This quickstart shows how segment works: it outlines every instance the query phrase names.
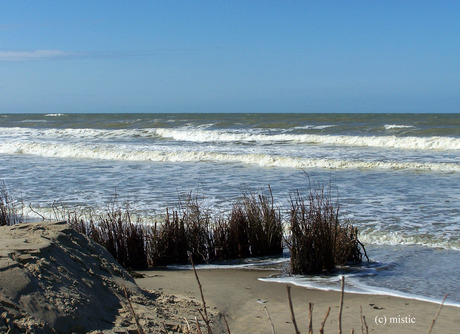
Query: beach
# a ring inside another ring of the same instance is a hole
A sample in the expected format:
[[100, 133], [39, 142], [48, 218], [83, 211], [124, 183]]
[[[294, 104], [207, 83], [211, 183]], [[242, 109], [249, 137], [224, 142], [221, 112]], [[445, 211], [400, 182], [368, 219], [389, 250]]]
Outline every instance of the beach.
[[[135, 333], [141, 328], [146, 333], [177, 333], [197, 330], [196, 318], [204, 332], [206, 327], [200, 316], [203, 306], [198, 282], [192, 269], [159, 269], [129, 273], [119, 265], [105, 249], [69, 227], [66, 222], [39, 222], [0, 227], [0, 330], [20, 333], [24, 332], [39, 333]], [[285, 284], [263, 281], [259, 280], [277, 273], [269, 270], [225, 269], [198, 269], [197, 273], [202, 287], [211, 327], [214, 333], [228, 333], [224, 316], [232, 333], [273, 333], [267, 311], [277, 334], [294, 332]], [[345, 283], [342, 317], [342, 331], [348, 334], [353, 328], [356, 334], [361, 331], [361, 306], [370, 333], [410, 333], [427, 332], [439, 309], [439, 304], [394, 297], [348, 293]], [[316, 290], [291, 285], [292, 302], [300, 332], [306, 332], [309, 318], [308, 304], [313, 303], [313, 330], [318, 333], [329, 306], [331, 310], [324, 327], [324, 333], [337, 333], [341, 292]], [[431, 333], [457, 333], [460, 322], [460, 311], [458, 307], [443, 306]]]
[[[193, 318], [198, 315], [199, 304], [187, 298], [179, 298], [156, 289], [149, 291], [140, 289], [129, 273], [118, 264], [106, 249], [73, 230], [65, 221], [59, 222], [42, 222], [0, 227], [0, 333], [32, 333], [37, 334], [60, 333], [90, 333], [95, 334], [136, 333], [140, 330], [146, 333], [176, 333], [188, 327], [185, 319], [190, 319], [192, 329], [196, 330]], [[221, 318], [217, 311], [209, 310], [208, 314], [213, 323], [216, 332], [223, 332]]]
[[[290, 333], [294, 332], [285, 284], [259, 281], [258, 278], [268, 276], [275, 272], [238, 269], [203, 269], [197, 271], [203, 288], [203, 293], [207, 304], [225, 314], [232, 333], [272, 333], [272, 328], [264, 308], [266, 306], [277, 333]], [[353, 327], [355, 333], [361, 333], [360, 306], [370, 333], [414, 333], [427, 332], [439, 308], [439, 304], [389, 296], [369, 295], [348, 293], [345, 285], [342, 319], [342, 333], [350, 333]], [[313, 330], [318, 333], [329, 306], [331, 310], [324, 327], [325, 333], [337, 333], [340, 298], [340, 292], [315, 290], [291, 285], [291, 294], [297, 323], [301, 332], [307, 332], [309, 315], [308, 304], [313, 302]], [[159, 290], [166, 293], [201, 301], [198, 285], [192, 270], [154, 270], [141, 272], [146, 277], [136, 279], [136, 283], [142, 288]], [[460, 308], [444, 305], [431, 333], [457, 333], [460, 325]]]

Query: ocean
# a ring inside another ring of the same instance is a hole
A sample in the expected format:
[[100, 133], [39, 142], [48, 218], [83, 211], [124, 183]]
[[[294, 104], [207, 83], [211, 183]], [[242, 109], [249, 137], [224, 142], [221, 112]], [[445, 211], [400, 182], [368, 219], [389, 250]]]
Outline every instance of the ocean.
[[[333, 274], [301, 277], [283, 274], [268, 280], [292, 283], [320, 289], [339, 289], [340, 275], [346, 275], [347, 291], [395, 295], [439, 302], [448, 293], [447, 304], [460, 305], [460, 114], [2, 114], [0, 118], [0, 180], [4, 181], [13, 196], [27, 205], [26, 212], [32, 219], [38, 217], [34, 211], [53, 219], [53, 207], [56, 203], [70, 207], [88, 208], [104, 211], [116, 194], [119, 201], [127, 202], [132, 212], [148, 221], [164, 214], [167, 208], [177, 207], [180, 196], [192, 193], [217, 214], [226, 214], [245, 188], [264, 193], [270, 184], [277, 206], [287, 208], [290, 196], [295, 190], [308, 191], [310, 181], [330, 187], [339, 200], [342, 219], [351, 219], [360, 230], [360, 239], [365, 245], [371, 261], [360, 266], [343, 267]], [[285, 266], [289, 258], [286, 254], [279, 258], [253, 259], [231, 266]]]

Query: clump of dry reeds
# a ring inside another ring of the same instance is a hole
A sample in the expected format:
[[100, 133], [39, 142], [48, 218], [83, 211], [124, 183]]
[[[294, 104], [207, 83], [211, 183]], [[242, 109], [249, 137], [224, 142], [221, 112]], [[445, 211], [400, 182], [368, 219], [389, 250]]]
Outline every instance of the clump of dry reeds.
[[243, 258], [251, 256], [257, 256], [274, 255], [282, 253], [283, 249], [283, 227], [282, 218], [280, 212], [274, 208], [274, 203], [272, 194], [270, 189], [270, 197], [263, 194], [256, 194], [250, 191], [244, 192], [242, 198], [237, 202], [233, 204], [232, 210], [227, 220], [219, 219], [215, 225], [214, 234], [216, 237], [216, 252], [220, 255], [216, 258]]
[[[230, 214], [226, 217], [221, 216], [214, 218], [198, 199], [189, 194], [171, 214], [167, 209], [164, 221], [148, 225], [132, 221], [128, 206], [123, 209], [113, 204], [106, 213], [97, 215], [93, 213], [78, 216], [74, 211], [58, 218], [66, 219], [72, 227], [106, 247], [120, 264], [126, 268], [143, 269], [149, 266], [162, 266], [172, 264], [185, 264], [189, 262], [189, 253], [196, 264], [211, 261], [281, 254], [283, 250], [283, 222], [280, 210], [275, 209], [273, 196], [270, 188], [269, 195], [259, 194], [249, 191], [243, 192], [242, 196], [232, 207]], [[306, 197], [297, 192], [291, 199], [291, 208], [289, 218], [291, 232], [287, 242], [291, 253], [291, 274], [305, 274], [334, 269], [336, 265], [342, 265], [348, 262], [361, 262], [363, 248], [357, 238], [357, 229], [350, 224], [340, 223], [339, 218], [339, 206], [331, 200], [330, 193], [326, 193], [323, 187], [310, 192]]]
[[137, 222], [132, 222], [129, 207], [123, 208], [113, 203], [107, 212], [102, 214], [96, 214], [90, 210], [85, 213], [77, 214], [75, 210], [68, 210], [64, 208], [55, 208], [56, 219], [66, 219], [72, 227], [107, 248], [117, 261], [124, 267], [134, 269], [143, 269], [149, 266], [162, 266], [172, 264], [185, 264], [189, 262], [189, 253], [192, 257], [195, 264], [218, 260], [223, 260], [253, 256], [273, 255], [282, 253], [283, 247], [283, 227], [280, 213], [274, 209], [273, 198], [270, 191], [270, 197], [263, 195], [243, 194], [242, 199], [233, 205], [233, 209], [227, 219], [221, 216], [212, 217], [209, 210], [195, 197], [190, 194], [180, 203], [179, 208], [171, 212], [167, 209], [164, 221], [148, 225]]
[[283, 247], [282, 241], [283, 239], [283, 226], [280, 212], [275, 210], [273, 196], [269, 186], [270, 193], [270, 197], [262, 194], [255, 195], [253, 192], [245, 195], [242, 202], [243, 211], [245, 214], [248, 224], [248, 236], [251, 254], [252, 256], [273, 255], [282, 253]]
[[310, 186], [309, 193], [305, 196], [297, 192], [291, 198], [291, 207], [289, 220], [290, 224], [290, 238], [288, 244], [291, 255], [290, 269], [292, 274], [307, 274], [319, 272], [326, 270], [333, 270], [338, 265], [343, 265], [349, 262], [361, 262], [364, 248], [357, 238], [358, 230], [351, 223], [342, 223], [339, 219], [339, 204], [332, 200], [330, 191], [321, 186], [315, 189]]
[[21, 203], [17, 203], [11, 196], [4, 182], [0, 182], [0, 226], [11, 226], [22, 222], [22, 207]]
[[196, 263], [200, 263], [213, 259], [213, 237], [211, 225], [212, 224], [211, 217], [208, 213], [203, 211], [197, 200], [189, 198], [185, 206], [182, 206], [181, 211], [174, 210], [171, 217], [168, 210], [164, 223], [156, 223], [148, 228], [147, 237], [147, 250], [149, 262], [152, 266], [174, 264], [184, 264], [188, 263], [188, 253], [191, 253]]
[[150, 265], [163, 265], [175, 263], [188, 263], [188, 252], [192, 256], [195, 263], [246, 257], [278, 254], [282, 252], [282, 223], [280, 215], [273, 207], [273, 197], [271, 203], [265, 195], [256, 196], [243, 194], [242, 199], [233, 205], [233, 209], [227, 218], [220, 216], [213, 218], [210, 213], [196, 198], [189, 195], [179, 210], [174, 210], [171, 217], [168, 210], [164, 223], [155, 223], [148, 231], [147, 249]]
[[[232, 211], [226, 216], [213, 217], [208, 209], [191, 193], [182, 200], [178, 208], [170, 212], [167, 208], [164, 220], [150, 224], [144, 224], [140, 221], [132, 222], [129, 205], [120, 206], [115, 198], [104, 213], [96, 213], [92, 210], [69, 209], [53, 204], [56, 220], [66, 220], [75, 229], [105, 247], [122, 266], [129, 269], [144, 269], [148, 267], [188, 263], [190, 253], [195, 263], [200, 263], [218, 260], [264, 256], [281, 254], [283, 250], [283, 218], [279, 209], [275, 208], [273, 195], [270, 186], [268, 194], [258, 194], [249, 190], [243, 191], [239, 200], [232, 204]], [[324, 189], [314, 190], [310, 189], [308, 196], [304, 196], [297, 192], [291, 199], [291, 206], [288, 218], [291, 234], [286, 238], [291, 254], [291, 274], [305, 274], [334, 269], [336, 265], [342, 265], [348, 262], [362, 262], [364, 248], [357, 238], [358, 232], [352, 224], [339, 222], [339, 207]], [[17, 209], [3, 183], [0, 187], [0, 225], [12, 225], [21, 221]]]

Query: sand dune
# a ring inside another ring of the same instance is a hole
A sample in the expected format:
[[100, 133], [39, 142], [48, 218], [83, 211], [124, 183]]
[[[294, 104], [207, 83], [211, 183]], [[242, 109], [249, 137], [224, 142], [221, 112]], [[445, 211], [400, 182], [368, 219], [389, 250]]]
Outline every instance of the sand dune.
[[[0, 332], [27, 333], [68, 333], [73, 332], [122, 333], [137, 329], [124, 292], [125, 287], [141, 326], [146, 332], [155, 333], [170, 331], [176, 332], [181, 326], [185, 326], [185, 317], [191, 320], [199, 315], [197, 302], [187, 299], [183, 299], [157, 292], [141, 290], [130, 275], [114, 261], [112, 257], [106, 250], [70, 228], [65, 222], [43, 222], [17, 225], [12, 227], [0, 227]], [[217, 312], [211, 312], [218, 333], [220, 324]]]

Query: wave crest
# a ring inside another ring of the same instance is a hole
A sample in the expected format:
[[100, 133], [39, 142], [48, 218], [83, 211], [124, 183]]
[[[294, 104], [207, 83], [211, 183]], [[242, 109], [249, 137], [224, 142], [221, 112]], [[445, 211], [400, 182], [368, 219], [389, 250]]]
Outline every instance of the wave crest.
[[14, 128], [0, 128], [2, 134], [14, 138], [44, 138], [53, 139], [57, 138], [94, 139], [120, 139], [153, 138], [179, 141], [205, 143], [203, 142], [252, 143], [296, 143], [310, 145], [365, 147], [418, 150], [460, 150], [460, 138], [454, 137], [441, 137], [437, 136], [423, 137], [407, 136], [403, 137], [393, 136], [362, 136], [340, 135], [298, 134], [271, 134], [256, 132], [246, 132], [200, 129], [196, 128], [192, 129], [149, 128], [141, 129], [96, 129], [90, 128], [40, 129], [16, 127]]
[[223, 163], [241, 163], [266, 167], [277, 167], [301, 169], [306, 168], [341, 169], [408, 169], [424, 171], [459, 172], [460, 164], [450, 163], [421, 163], [417, 162], [377, 161], [345, 160], [313, 158], [304, 158], [276, 155], [251, 153], [247, 154], [235, 154], [207, 151], [197, 151], [174, 148], [165, 148], [157, 147], [157, 149], [123, 145], [101, 144], [90, 144], [42, 143], [10, 142], [0, 144], [0, 153], [9, 154], [27, 154], [48, 157], [108, 160], [131, 161], [178, 162], [209, 161]]
[[336, 135], [289, 134], [283, 134], [273, 135], [244, 133], [226, 132], [214, 130], [188, 130], [166, 129], [157, 129], [156, 134], [161, 137], [173, 139], [179, 141], [209, 142], [295, 142], [307, 144], [326, 145], [356, 146], [386, 148], [409, 149], [436, 150], [460, 150], [460, 138], [448, 137], [414, 137], [378, 136], [358, 136]]

